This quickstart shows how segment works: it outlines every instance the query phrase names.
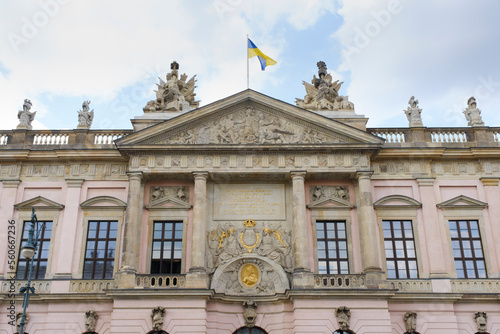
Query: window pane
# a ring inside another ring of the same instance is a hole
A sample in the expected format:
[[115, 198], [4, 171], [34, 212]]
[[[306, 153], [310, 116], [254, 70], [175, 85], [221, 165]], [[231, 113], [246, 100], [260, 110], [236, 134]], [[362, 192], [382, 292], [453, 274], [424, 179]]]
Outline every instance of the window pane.
[[[478, 226], [478, 222], [474, 220], [469, 221], [465, 220], [459, 221], [450, 221], [450, 232], [456, 269], [458, 278], [486, 278], [487, 276], [485, 268], [485, 263]], [[458, 233], [454, 233], [454, 228], [457, 228]]]
[[116, 239], [118, 222], [114, 221], [90, 221], [88, 227], [89, 231], [86, 246], [83, 275], [83, 279], [111, 279], [112, 277], [116, 243]]
[[151, 273], [180, 273], [181, 268], [182, 248], [183, 222], [172, 222], [166, 221], [164, 222], [154, 222], [152, 252]]
[[416, 256], [414, 240], [414, 235], [412, 231], [412, 221], [397, 221], [383, 221], [384, 231], [384, 243], [387, 269], [389, 278], [418, 278], [418, 272], [416, 262]]
[[341, 221], [316, 221], [318, 266], [320, 273], [327, 274], [349, 273], [348, 262], [347, 237], [345, 227], [345, 222]]

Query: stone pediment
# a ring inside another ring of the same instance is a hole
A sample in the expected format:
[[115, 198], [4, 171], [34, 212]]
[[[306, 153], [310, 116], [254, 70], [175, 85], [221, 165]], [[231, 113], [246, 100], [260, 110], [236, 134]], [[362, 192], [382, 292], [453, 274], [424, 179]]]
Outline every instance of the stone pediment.
[[121, 200], [117, 198], [109, 196], [98, 196], [89, 199], [81, 203], [80, 206], [83, 210], [90, 210], [94, 209], [94, 210], [98, 209], [103, 210], [111, 210], [115, 209], [120, 210], [126, 210], [127, 204]]
[[145, 206], [147, 210], [158, 210], [179, 209], [188, 210], [192, 208], [192, 205], [188, 203], [175, 198], [173, 198], [165, 197], [152, 202]]
[[37, 196], [37, 197], [30, 199], [20, 203], [14, 205], [14, 207], [18, 210], [31, 210], [33, 207], [37, 210], [62, 210], [64, 207], [64, 205], [58, 203], [41, 196]]
[[417, 209], [422, 207], [422, 204], [416, 200], [407, 196], [401, 195], [391, 195], [382, 198], [376, 201], [373, 205], [375, 209]]
[[336, 146], [354, 148], [379, 148], [383, 143], [383, 139], [336, 121], [329, 119], [317, 114], [271, 98], [251, 90], [247, 90], [235, 95], [142, 130], [136, 132], [117, 141], [117, 147], [123, 151], [129, 149], [161, 149], [168, 147], [172, 149], [213, 147], [236, 148], [269, 146], [274, 147], [299, 146], [304, 149], [308, 147], [315, 148]]
[[437, 207], [444, 209], [466, 209], [470, 208], [475, 209], [482, 209], [488, 206], [488, 203], [483, 202], [463, 195], [461, 195], [456, 197], [438, 204], [437, 203]]

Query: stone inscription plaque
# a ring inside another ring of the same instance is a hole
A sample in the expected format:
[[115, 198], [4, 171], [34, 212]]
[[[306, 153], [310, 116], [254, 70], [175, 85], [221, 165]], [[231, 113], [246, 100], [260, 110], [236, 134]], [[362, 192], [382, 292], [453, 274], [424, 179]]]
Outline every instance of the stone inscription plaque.
[[286, 220], [285, 207], [284, 185], [274, 184], [229, 184], [227, 185], [214, 185], [214, 220], [245, 220], [249, 219], [256, 220]]

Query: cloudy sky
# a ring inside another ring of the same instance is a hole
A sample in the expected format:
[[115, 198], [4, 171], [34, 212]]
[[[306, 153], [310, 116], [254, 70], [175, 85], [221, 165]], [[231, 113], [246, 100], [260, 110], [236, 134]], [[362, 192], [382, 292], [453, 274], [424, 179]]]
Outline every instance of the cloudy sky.
[[169, 72], [172, 60], [180, 62], [180, 72], [197, 76], [197, 94], [202, 106], [246, 89], [246, 34], [263, 51], [279, 63], [262, 72], [256, 58], [250, 59], [250, 88], [291, 104], [306, 93], [301, 80], [309, 81], [317, 72], [316, 61], [324, 60], [334, 78], [345, 81], [339, 94], [348, 96], [356, 107], [356, 112], [370, 118], [368, 127], [406, 127], [408, 122], [403, 112], [412, 94], [420, 101], [424, 126], [467, 126], [463, 111], [470, 96], [476, 96], [486, 126], [500, 126], [500, 65], [500, 19], [500, 2], [491, 0], [473, 2], [462, 0], [345, 0], [273, 0], [243, 0], [123, 1], [62, 0], [16, 1], [0, 0], [0, 97], [1, 129], [13, 129], [18, 125], [17, 114], [25, 98], [30, 98], [37, 113], [33, 129], [74, 129], [77, 125], [77, 112], [84, 100], [90, 100], [96, 115], [92, 129], [131, 129], [130, 119], [143, 113], [142, 108], [154, 95], [155, 83]]

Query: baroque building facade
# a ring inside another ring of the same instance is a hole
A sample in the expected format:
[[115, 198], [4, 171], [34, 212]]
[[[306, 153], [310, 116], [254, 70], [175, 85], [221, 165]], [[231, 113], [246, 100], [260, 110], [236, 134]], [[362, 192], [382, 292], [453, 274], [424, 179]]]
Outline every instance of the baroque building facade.
[[[475, 98], [470, 98], [464, 114], [470, 125], [464, 128], [425, 128], [418, 103], [413, 96], [405, 113], [410, 123], [408, 128], [366, 128], [367, 118], [356, 113], [352, 101], [338, 94], [342, 83], [334, 82], [323, 62], [318, 62], [318, 76], [305, 85], [306, 96], [292, 105], [249, 89], [201, 108], [195, 98], [195, 79], [178, 73], [179, 65], [175, 61], [165, 81], [161, 80], [155, 99], [147, 103], [142, 114], [132, 120], [133, 130], [90, 130], [93, 114], [85, 100], [75, 130], [31, 130], [31, 122], [35, 116], [28, 99], [19, 115], [18, 129], [0, 132], [0, 210], [3, 220], [0, 235], [0, 274], [2, 284], [0, 333], [14, 333], [9, 316], [21, 311], [21, 296], [13, 294], [26, 284], [27, 262], [19, 253], [25, 241], [33, 207], [40, 222], [45, 222], [34, 263], [33, 281], [36, 291], [29, 306], [26, 333], [276, 333], [424, 333], [429, 334], [500, 333], [500, 190], [500, 128], [484, 126]], [[14, 239], [7, 226], [14, 226]]]

